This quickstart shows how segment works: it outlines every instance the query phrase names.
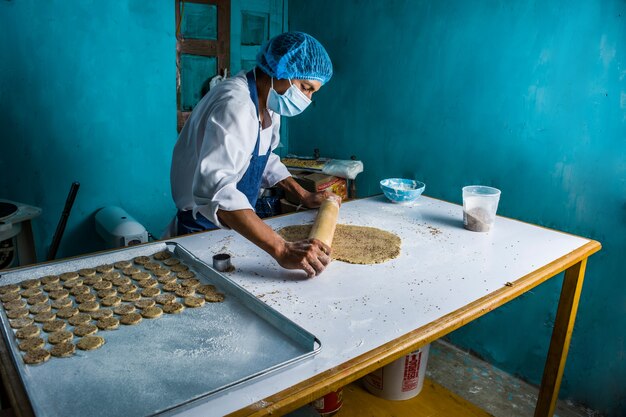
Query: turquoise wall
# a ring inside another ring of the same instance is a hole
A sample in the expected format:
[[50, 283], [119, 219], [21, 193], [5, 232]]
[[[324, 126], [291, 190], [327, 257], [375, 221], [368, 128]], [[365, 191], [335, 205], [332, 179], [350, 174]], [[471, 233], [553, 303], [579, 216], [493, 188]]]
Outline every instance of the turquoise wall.
[[[384, 177], [414, 177], [426, 182], [428, 195], [459, 203], [461, 186], [477, 182], [502, 189], [501, 214], [596, 239], [603, 243], [604, 250], [591, 258], [561, 392], [562, 397], [571, 398], [613, 416], [626, 416], [626, 265], [622, 262], [626, 249], [626, 2], [618, 0], [546, 1], [513, 0], [459, 1], [424, 1], [290, 0], [289, 7], [290, 29], [308, 31], [326, 45], [335, 67], [335, 77], [315, 96], [315, 106], [290, 122], [290, 152], [309, 155], [318, 146], [324, 156], [347, 158], [353, 154], [365, 162], [365, 172], [357, 178], [360, 197], [380, 193], [377, 182]], [[544, 285], [449, 337], [453, 342], [473, 350], [494, 364], [538, 385], [546, 355], [562, 279]]]
[[0, 197], [43, 207], [44, 213], [34, 224], [39, 259], [44, 260], [72, 181], [79, 181], [81, 185], [58, 255], [62, 257], [102, 249], [103, 245], [95, 231], [93, 216], [96, 210], [106, 205], [120, 205], [154, 234], [159, 234], [175, 211], [169, 189], [169, 167], [176, 136], [176, 121], [174, 7], [172, 0], [82, 1], [46, 0], [21, 0], [17, 1], [0, 1], [0, 149]]

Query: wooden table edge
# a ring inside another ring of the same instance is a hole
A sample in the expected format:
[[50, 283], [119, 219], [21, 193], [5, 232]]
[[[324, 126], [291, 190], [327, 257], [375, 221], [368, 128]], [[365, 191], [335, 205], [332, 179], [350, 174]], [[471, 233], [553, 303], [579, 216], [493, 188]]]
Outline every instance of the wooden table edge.
[[228, 417], [280, 415], [294, 410], [309, 403], [358, 379], [406, 354], [438, 339], [521, 295], [597, 252], [601, 249], [601, 243], [591, 240], [582, 246], [556, 260], [497, 290], [437, 320], [333, 368], [323, 372], [293, 386], [229, 414]]

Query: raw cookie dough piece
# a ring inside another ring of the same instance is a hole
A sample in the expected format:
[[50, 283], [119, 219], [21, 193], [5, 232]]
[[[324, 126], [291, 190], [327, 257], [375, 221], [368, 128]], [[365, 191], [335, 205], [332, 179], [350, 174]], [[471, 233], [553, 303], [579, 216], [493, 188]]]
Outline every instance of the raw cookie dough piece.
[[55, 275], [49, 275], [41, 278], [41, 283], [45, 285], [46, 284], [58, 283], [60, 280], [59, 276]]
[[78, 286], [82, 286], [84, 283], [85, 282], [81, 279], [76, 279], [74, 280], [68, 281], [63, 284], [63, 287], [67, 289], [71, 289]]
[[111, 288], [107, 289], [99, 290], [97, 293], [98, 297], [102, 298], [106, 298], [108, 297], [117, 295], [118, 290], [113, 288]]
[[184, 287], [195, 288], [199, 286], [200, 285], [200, 281], [198, 279], [192, 278], [188, 278], [190, 279], [184, 279], [181, 283], [182, 286]]
[[74, 307], [66, 307], [59, 309], [57, 312], [57, 317], [64, 319], [69, 319], [69, 318], [78, 314], [78, 309]]
[[33, 297], [28, 298], [27, 303], [31, 305], [43, 303], [48, 301], [49, 299], [47, 295], [43, 294], [38, 294], [40, 295], [31, 296]]
[[162, 294], [155, 297], [155, 301], [159, 304], [163, 305], [171, 303], [175, 301], [176, 301], [176, 296], [172, 294]]
[[123, 315], [120, 319], [120, 323], [126, 325], [133, 325], [137, 324], [142, 321], [142, 317], [141, 314], [133, 312], [134, 313], [130, 313]]
[[128, 285], [123, 285], [118, 287], [117, 291], [121, 294], [133, 293], [133, 292], [137, 291], [138, 287], [136, 285], [132, 284], [126, 284]]
[[17, 285], [12, 284], [8, 285], [7, 285], [0, 287], [0, 294], [17, 293], [20, 289], [21, 288]]
[[156, 260], [162, 261], [167, 259], [171, 257], [172, 256], [170, 252], [166, 250], [163, 251], [159, 252], [158, 252], [153, 255], [153, 258]]
[[90, 268], [86, 268], [78, 271], [78, 274], [81, 276], [85, 277], [94, 276], [96, 273], [96, 269]]
[[157, 286], [158, 282], [158, 281], [152, 278], [149, 279], [141, 281], [138, 282], [138, 286], [144, 288], [148, 288]]
[[[103, 281], [105, 280], [98, 282], [93, 285], [93, 288], [98, 291], [112, 288], [113, 285], [111, 281]], [[112, 278], [115, 279], [117, 278]]]
[[164, 264], [168, 266], [173, 266], [179, 264], [180, 264], [180, 260], [179, 260], [176, 258], [168, 258], [163, 261], [163, 265]]
[[18, 293], [14, 292], [10, 292], [2, 295], [0, 295], [0, 301], [2, 301], [4, 303], [10, 302], [21, 299], [21, 295]]
[[61, 299], [56, 300], [52, 303], [52, 307], [56, 309], [60, 309], [66, 307], [72, 306], [73, 305], [73, 301], [69, 298], [63, 298]]
[[29, 288], [29, 289], [22, 291], [21, 294], [23, 298], [29, 298], [38, 295], [42, 294], [42, 290], [39, 288]]
[[44, 291], [50, 292], [64, 289], [62, 284], [60, 283], [49, 283], [51, 284], [47, 284], [42, 287]]
[[146, 288], [141, 291], [141, 295], [144, 297], [154, 297], [160, 294], [161, 292], [162, 291], [158, 288], [154, 287], [149, 287], [151, 288]]
[[[381, 263], [396, 258], [400, 255], [400, 249], [401, 239], [393, 233], [370, 227], [337, 224], [332, 246], [332, 257], [337, 260], [355, 264], [370, 264]], [[312, 225], [300, 225], [296, 226], [288, 226], [278, 231], [279, 235], [289, 241], [296, 241], [308, 238]]]
[[223, 293], [215, 292], [210, 292], [205, 295], [205, 300], [208, 302], [212, 303], [219, 302], [223, 302], [225, 298]]
[[103, 318], [107, 318], [113, 316], [113, 311], [110, 309], [100, 309], [90, 313], [89, 314], [93, 320], [99, 320]]
[[178, 273], [185, 271], [186, 271], [190, 268], [186, 265], [182, 264], [176, 264], [178, 265], [171, 266], [170, 270], [173, 272]]
[[48, 337], [48, 342], [51, 344], [57, 344], [67, 342], [72, 340], [74, 336], [72, 332], [64, 330], [62, 330], [49, 334]]
[[111, 281], [115, 286], [119, 286], [131, 284], [131, 279], [125, 276], [126, 277], [122, 277], [116, 278]]
[[201, 285], [196, 288], [196, 292], [200, 294], [207, 295], [205, 294], [216, 292], [216, 287], [212, 285], [208, 284], [204, 284], [202, 285]]
[[176, 275], [178, 278], [187, 280], [188, 279], [194, 278], [196, 275], [194, 272], [186, 270], [187, 271], [182, 271], [177, 273]]
[[79, 285], [81, 286], [77, 286], [73, 287], [70, 291], [70, 294], [75, 296], [80, 295], [82, 295], [90, 293], [90, 289], [89, 287], [84, 285]]
[[117, 307], [113, 310], [114, 313], [118, 315], [125, 315], [136, 312], [136, 307], [131, 304], [125, 304]]
[[143, 281], [151, 278], [153, 276], [149, 273], [144, 271], [140, 271], [140, 272], [133, 274], [132, 277], [135, 280], [139, 281]]
[[23, 328], [30, 325], [34, 322], [32, 318], [28, 317], [23, 317], [21, 318], [17, 318], [13, 320], [10, 320], [10, 326], [15, 329], [18, 329]]
[[81, 312], [88, 312], [95, 311], [101, 306], [95, 301], [89, 301], [81, 304], [78, 307]]
[[122, 300], [126, 302], [136, 301], [141, 299], [141, 295], [137, 293], [133, 292], [129, 293], [127, 293], [122, 296]]
[[51, 305], [46, 303], [39, 303], [41, 304], [36, 304], [32, 306], [29, 310], [31, 314], [35, 315], [40, 313], [47, 312], [51, 310]]
[[35, 322], [43, 323], [46, 322], [52, 321], [56, 318], [56, 314], [53, 312], [44, 312], [36, 315], [34, 317]]
[[68, 323], [73, 326], [78, 326], [89, 323], [92, 319], [90, 315], [85, 313], [80, 313], [76, 315], [69, 318]]
[[75, 295], [75, 299], [78, 304], [82, 304], [90, 302], [95, 302], [96, 298], [96, 295], [92, 293], [85, 293], [87, 294], [83, 294], [76, 296]]
[[105, 273], [112, 272], [114, 268], [114, 266], [110, 264], [106, 264], [98, 266], [95, 268], [97, 272], [104, 274]]
[[111, 271], [113, 272], [106, 273], [102, 275], [102, 280], [105, 281], [111, 281], [116, 278], [120, 277], [121, 275], [120, 273], [116, 271]]
[[6, 311], [25, 308], [27, 304], [25, 300], [19, 299], [21, 300], [16, 300], [9, 302], [3, 304]]
[[21, 308], [19, 309], [15, 309], [7, 311], [6, 314], [9, 319], [17, 319], [25, 317], [27, 317], [29, 313], [29, 310], [25, 308]]
[[167, 276], [162, 276], [158, 278], [158, 282], [162, 284], [174, 283], [176, 280], [177, 279], [176, 276], [172, 275], [165, 275]]
[[67, 357], [72, 356], [75, 352], [75, 345], [69, 341], [67, 342], [59, 343], [51, 348], [50, 352], [53, 356], [58, 357]]
[[184, 297], [189, 297], [195, 294], [195, 290], [194, 288], [186, 287], [181, 287], [175, 291], [175, 294], [179, 297], [186, 298]]
[[29, 289], [37, 287], [41, 285], [41, 283], [39, 280], [35, 279], [31, 279], [21, 282], [20, 284], [23, 289]]
[[184, 302], [185, 306], [192, 308], [202, 307], [205, 303], [205, 302], [204, 298], [194, 297], [188, 297], [184, 299]]
[[103, 280], [102, 275], [96, 275], [84, 279], [83, 282], [84, 286], [85, 285], [91, 286], [98, 282], [100, 282]]
[[59, 275], [59, 276], [62, 281], [69, 281], [78, 279], [79, 275], [77, 272], [67, 272]]
[[113, 317], [107, 317], [101, 319], [97, 321], [96, 326], [101, 330], [113, 330], [118, 328], [119, 326], [119, 321], [117, 318]]
[[163, 286], [163, 290], [170, 292], [174, 292], [183, 287], [179, 284], [175, 282], [171, 282], [164, 285]]
[[85, 336], [75, 345], [82, 350], [93, 350], [97, 349], [102, 346], [105, 342], [103, 337], [98, 336]]
[[74, 328], [74, 334], [77, 336], [82, 337], [94, 334], [98, 331], [98, 327], [96, 325], [92, 324], [82, 324]]
[[131, 276], [136, 273], [141, 272], [141, 270], [135, 267], [129, 267], [122, 270], [122, 273], [127, 276]]
[[184, 309], [185, 308], [181, 303], [175, 302], [174, 302], [163, 305], [162, 309], [165, 313], [170, 314], [177, 314], [181, 313]]
[[150, 258], [147, 256], [137, 256], [139, 257], [135, 257], [133, 260], [134, 263], [139, 265], [143, 265], [149, 262], [150, 262]]
[[155, 300], [151, 299], [143, 299], [138, 301], [137, 301], [134, 303], [135, 307], [139, 308], [140, 309], [145, 309], [151, 307], [155, 305]]
[[42, 363], [46, 361], [50, 358], [50, 354], [47, 350], [42, 348], [37, 348], [39, 349], [34, 349], [27, 352], [23, 357], [24, 363], [31, 365]]
[[151, 271], [153, 275], [159, 278], [167, 276], [171, 274], [170, 270], [165, 268], [161, 268], [155, 269]]
[[149, 271], [150, 271], [162, 268], [161, 267], [161, 265], [157, 263], [153, 262], [149, 262], [144, 265], [144, 268]]
[[163, 310], [161, 308], [154, 306], [150, 307], [148, 307], [143, 309], [141, 315], [146, 318], [150, 319], [159, 317], [163, 314]]
[[65, 330], [66, 326], [66, 322], [63, 320], [59, 320], [57, 319], [43, 324], [42, 328], [44, 332], [50, 333], [62, 330]]
[[28, 351], [34, 349], [41, 348], [45, 345], [45, 341], [40, 337], [34, 337], [26, 339], [25, 340], [18, 344], [18, 348], [23, 351]]
[[30, 325], [23, 327], [16, 331], [16, 337], [19, 339], [26, 339], [39, 336], [40, 332], [39, 328], [38, 326], [34, 324], [30, 324]]
[[130, 261], [120, 261], [114, 263], [114, 267], [117, 269], [123, 269], [127, 268], [132, 267], [132, 262]]
[[64, 289], [60, 289], [58, 290], [50, 291], [48, 295], [51, 299], [56, 300], [62, 299], [68, 297], [70, 293], [68, 290]]
[[116, 296], [111, 296], [104, 298], [100, 301], [103, 306], [115, 306], [119, 305], [122, 301], [120, 297]]

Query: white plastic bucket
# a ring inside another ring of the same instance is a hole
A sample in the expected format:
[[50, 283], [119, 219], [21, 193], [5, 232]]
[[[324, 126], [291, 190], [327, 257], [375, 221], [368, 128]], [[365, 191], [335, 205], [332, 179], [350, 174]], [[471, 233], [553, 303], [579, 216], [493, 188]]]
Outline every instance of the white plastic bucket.
[[390, 400], [406, 400], [414, 397], [420, 393], [422, 389], [424, 381], [430, 345], [429, 344], [367, 375], [363, 378], [364, 384], [366, 389], [373, 394], [382, 398]]

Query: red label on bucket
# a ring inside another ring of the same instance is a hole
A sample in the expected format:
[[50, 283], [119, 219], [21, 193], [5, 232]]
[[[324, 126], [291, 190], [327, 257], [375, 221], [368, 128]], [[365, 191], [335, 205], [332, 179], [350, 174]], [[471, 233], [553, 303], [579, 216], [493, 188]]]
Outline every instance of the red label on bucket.
[[343, 388], [341, 388], [336, 391], [328, 394], [323, 397], [316, 400], [312, 403], [317, 412], [323, 417], [331, 416], [335, 413], [342, 407], [343, 401]]
[[405, 363], [402, 387], [402, 392], [410, 391], [416, 388], [419, 382], [418, 373], [420, 365], [421, 359], [421, 351], [416, 354], [410, 354], [405, 357]]

